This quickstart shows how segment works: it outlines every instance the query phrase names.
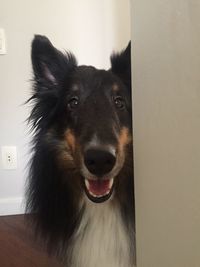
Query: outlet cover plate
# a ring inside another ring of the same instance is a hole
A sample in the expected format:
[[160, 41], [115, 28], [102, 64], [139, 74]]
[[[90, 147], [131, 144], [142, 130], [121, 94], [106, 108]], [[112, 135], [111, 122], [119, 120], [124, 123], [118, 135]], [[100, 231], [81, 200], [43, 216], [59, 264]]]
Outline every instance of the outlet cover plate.
[[3, 169], [16, 169], [17, 167], [17, 150], [16, 146], [2, 146], [1, 149], [2, 166]]

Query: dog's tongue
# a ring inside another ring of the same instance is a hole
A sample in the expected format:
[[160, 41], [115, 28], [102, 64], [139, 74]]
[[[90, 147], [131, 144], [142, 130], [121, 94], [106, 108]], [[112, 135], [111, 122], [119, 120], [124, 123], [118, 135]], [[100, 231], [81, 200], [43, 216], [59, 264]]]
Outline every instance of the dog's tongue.
[[89, 192], [93, 195], [99, 197], [97, 196], [102, 196], [107, 194], [109, 193], [112, 186], [111, 181], [110, 179], [104, 180], [91, 180], [87, 179], [86, 186]]

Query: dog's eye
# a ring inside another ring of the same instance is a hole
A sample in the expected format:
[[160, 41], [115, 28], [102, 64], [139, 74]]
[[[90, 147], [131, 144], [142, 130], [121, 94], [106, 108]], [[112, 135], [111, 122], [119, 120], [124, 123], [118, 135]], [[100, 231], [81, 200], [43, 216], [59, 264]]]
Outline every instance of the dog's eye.
[[113, 96], [113, 100], [114, 102], [116, 107], [120, 109], [123, 109], [125, 106], [125, 102], [123, 98], [124, 97], [119, 96], [115, 96], [114, 98]]
[[69, 101], [68, 104], [68, 108], [72, 110], [73, 109], [77, 108], [79, 103], [79, 98], [75, 96], [76, 97], [72, 97]]

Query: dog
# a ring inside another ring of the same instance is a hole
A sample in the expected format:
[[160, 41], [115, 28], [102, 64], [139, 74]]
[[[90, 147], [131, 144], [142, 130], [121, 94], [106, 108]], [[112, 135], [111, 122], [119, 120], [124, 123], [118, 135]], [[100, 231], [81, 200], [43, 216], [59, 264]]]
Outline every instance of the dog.
[[48, 250], [62, 257], [66, 267], [133, 267], [135, 263], [135, 226], [132, 137], [131, 84], [131, 46], [130, 42], [125, 50], [111, 55], [111, 68], [107, 70], [100, 70], [90, 66], [78, 65], [75, 56], [68, 52], [63, 53], [55, 48], [46, 36], [35, 35], [32, 44], [32, 50], [33, 84], [32, 95], [29, 100], [32, 104], [32, 109], [29, 119], [34, 134], [32, 146], [33, 152], [30, 169], [27, 192], [27, 212], [33, 214], [33, 220], [37, 234], [45, 240]]

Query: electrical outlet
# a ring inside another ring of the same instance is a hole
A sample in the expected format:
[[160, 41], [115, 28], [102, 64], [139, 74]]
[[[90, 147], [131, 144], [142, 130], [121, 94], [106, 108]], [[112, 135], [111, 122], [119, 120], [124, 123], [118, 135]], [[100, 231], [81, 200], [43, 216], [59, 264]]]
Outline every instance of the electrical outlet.
[[16, 169], [17, 167], [17, 150], [15, 146], [2, 146], [1, 150], [2, 158], [2, 165], [3, 169]]

